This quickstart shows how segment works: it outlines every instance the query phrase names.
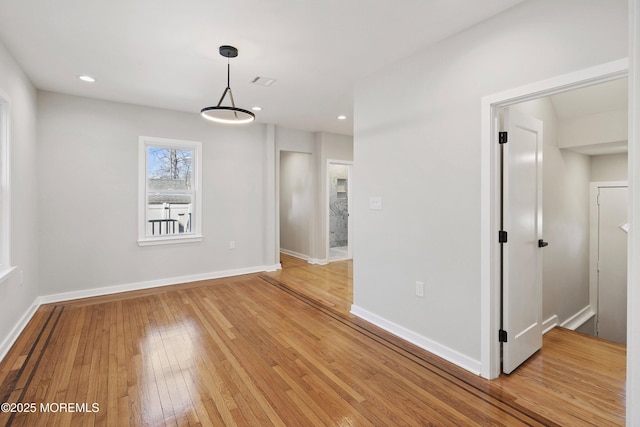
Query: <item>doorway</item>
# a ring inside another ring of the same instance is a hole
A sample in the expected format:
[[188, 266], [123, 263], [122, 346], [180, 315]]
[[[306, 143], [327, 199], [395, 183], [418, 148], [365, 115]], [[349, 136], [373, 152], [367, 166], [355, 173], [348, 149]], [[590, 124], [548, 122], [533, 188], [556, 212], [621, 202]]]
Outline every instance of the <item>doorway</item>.
[[628, 209], [628, 182], [597, 182], [591, 184], [591, 217], [590, 238], [591, 253], [590, 262], [592, 299], [595, 299], [595, 314], [593, 330], [588, 333], [604, 339], [626, 345], [627, 339], [627, 261]]
[[488, 379], [497, 378], [501, 371], [501, 354], [500, 331], [501, 302], [500, 281], [502, 272], [501, 267], [501, 245], [498, 238], [501, 230], [500, 218], [501, 200], [498, 134], [500, 129], [499, 110], [502, 108], [567, 91], [571, 89], [581, 88], [626, 77], [628, 73], [628, 61], [625, 59], [584, 70], [490, 96], [482, 98], [482, 220], [482, 299], [481, 374]]
[[327, 163], [327, 232], [328, 252], [327, 257], [330, 262], [352, 258], [352, 221], [350, 213], [351, 204], [351, 185], [352, 163], [342, 161], [328, 160]]
[[311, 241], [313, 210], [314, 205], [313, 200], [313, 159], [311, 154], [307, 153], [287, 151], [280, 151], [279, 208], [280, 252], [308, 261], [311, 254]]
[[[509, 338], [503, 345], [503, 371], [511, 372], [505, 367], [512, 363], [510, 349], [516, 340], [526, 338], [525, 330], [538, 336], [532, 343], [542, 344], [541, 335], [558, 326], [623, 343], [626, 328], [626, 274], [626, 236], [617, 228], [619, 224], [608, 224], [611, 231], [604, 242], [611, 242], [609, 246], [600, 245], [601, 264], [609, 267], [599, 272], [590, 268], [590, 213], [587, 207], [592, 200], [589, 189], [595, 179], [626, 179], [628, 157], [626, 152], [628, 104], [628, 79], [620, 79], [512, 105], [504, 109], [504, 122], [511, 122], [508, 142], [500, 149], [505, 153], [525, 149], [528, 135], [534, 135], [532, 126], [525, 127], [529, 132], [521, 132], [523, 120], [538, 122], [545, 135], [532, 140], [544, 141], [544, 166], [541, 170], [544, 194], [541, 208], [534, 204], [522, 213], [523, 197], [536, 180], [535, 176], [522, 182], [511, 182], [523, 173], [536, 155], [525, 151], [516, 156], [515, 174], [511, 173], [504, 189], [515, 188], [516, 205], [505, 205], [505, 214], [513, 213], [518, 220], [504, 228], [509, 231], [509, 241], [501, 249], [508, 254], [522, 254], [524, 248], [529, 248], [526, 260], [514, 261], [513, 257], [503, 264], [506, 304], [515, 313], [504, 312]], [[627, 219], [626, 189], [619, 189], [619, 196], [604, 214], [621, 221]], [[540, 230], [534, 230], [517, 241], [524, 219], [531, 217], [531, 225], [539, 224]], [[594, 296], [590, 289], [590, 280], [595, 279], [597, 285], [599, 274], [605, 282]], [[525, 360], [540, 347], [533, 346], [531, 351], [520, 350]], [[603, 327], [611, 330], [599, 335], [596, 328], [599, 318]], [[537, 283], [533, 283], [538, 271], [528, 271], [539, 263], [541, 273]], [[523, 292], [527, 297], [524, 302], [511, 297]], [[543, 249], [535, 244], [544, 236]], [[538, 221], [535, 212], [539, 207], [542, 214]], [[611, 199], [608, 194], [602, 194], [602, 201]], [[623, 257], [612, 254], [615, 248]], [[601, 318], [598, 307], [605, 310]], [[510, 161], [503, 167], [509, 171]], [[529, 199], [536, 201], [535, 193]], [[509, 322], [513, 316], [517, 322]], [[514, 309], [513, 304], [522, 304]]]

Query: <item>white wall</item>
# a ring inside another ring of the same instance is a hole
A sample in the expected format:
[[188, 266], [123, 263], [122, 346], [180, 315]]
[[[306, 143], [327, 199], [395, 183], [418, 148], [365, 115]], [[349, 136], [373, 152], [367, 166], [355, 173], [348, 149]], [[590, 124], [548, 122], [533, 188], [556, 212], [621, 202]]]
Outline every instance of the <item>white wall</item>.
[[[354, 260], [354, 310], [371, 318], [385, 321], [445, 351], [448, 358], [472, 370], [480, 367], [480, 212], [480, 115], [481, 97], [627, 56], [627, 3], [622, 0], [540, 0], [527, 2], [419, 53], [391, 67], [378, 72], [358, 84], [355, 92], [354, 155], [357, 171], [354, 175], [354, 243], [358, 252]], [[368, 205], [370, 196], [382, 196], [383, 210], [369, 210]], [[425, 298], [415, 297], [416, 280], [425, 281]]]
[[[38, 222], [37, 179], [38, 171], [36, 161], [36, 91], [6, 48], [0, 42], [0, 96], [7, 97], [10, 103], [9, 120], [10, 131], [9, 140], [10, 148], [11, 218], [11, 263], [18, 268], [7, 279], [0, 284], [0, 359], [4, 355], [19, 329], [14, 328], [23, 320], [28, 320], [22, 317], [33, 304], [38, 294]], [[23, 275], [22, 284], [20, 280], [20, 271]]]
[[313, 196], [311, 200], [312, 206], [310, 206], [311, 214], [310, 232], [308, 244], [309, 249], [307, 254], [303, 254], [312, 260], [316, 258], [313, 241], [317, 219], [316, 193], [317, 191], [317, 161], [315, 160], [317, 156], [314, 133], [305, 131], [275, 126], [275, 138], [276, 180], [277, 186], [276, 190], [277, 208], [277, 212], [276, 217], [280, 219], [277, 221], [276, 240], [278, 251], [282, 248], [281, 236], [282, 232], [280, 228], [283, 216], [287, 215], [280, 212], [281, 161], [282, 153], [292, 152], [309, 154], [312, 160], [311, 162], [312, 188]]
[[311, 225], [315, 216], [313, 211], [315, 195], [313, 169], [313, 159], [311, 154], [286, 151], [281, 151], [280, 158], [280, 248], [286, 252], [299, 257], [307, 259], [311, 256]]
[[543, 125], [543, 239], [551, 243], [543, 251], [543, 321], [557, 315], [557, 321], [561, 324], [589, 305], [589, 192], [590, 160], [589, 156], [558, 148], [561, 123], [558, 119], [554, 106], [549, 98], [542, 98], [513, 106], [521, 111], [542, 121]]
[[[640, 263], [631, 261], [628, 265], [628, 327], [627, 348], [626, 421], [628, 426], [640, 426], [640, 406], [636, 403], [640, 401], [640, 366], [637, 362], [640, 357]], [[629, 260], [637, 260], [640, 256], [640, 121], [637, 114], [633, 114], [629, 129], [629, 174], [630, 196], [629, 205], [630, 209]], [[631, 112], [640, 112], [640, 0], [629, 0], [629, 19], [630, 47], [629, 51], [630, 65], [630, 97], [629, 108]]]
[[276, 151], [288, 151], [309, 153], [313, 153], [315, 149], [314, 145], [315, 143], [315, 138], [314, 133], [300, 130], [275, 126]]
[[591, 170], [590, 181], [594, 182], [615, 181], [627, 181], [628, 177], [628, 153], [620, 153], [615, 154], [592, 156], [590, 158], [591, 164], [590, 166]]
[[288, 152], [309, 153], [312, 157], [313, 193], [312, 218], [310, 228], [310, 247], [308, 255], [311, 263], [327, 263], [328, 244], [326, 222], [328, 206], [326, 196], [326, 167], [327, 159], [353, 161], [353, 137], [323, 132], [307, 132], [298, 130], [276, 127], [275, 137], [276, 141], [276, 158], [278, 163], [276, 169], [278, 176], [280, 172], [280, 152]]
[[[39, 232], [41, 295], [45, 295], [194, 275], [264, 266], [264, 215], [266, 126], [258, 124], [242, 127], [218, 126], [202, 120], [198, 115], [96, 100], [39, 91], [38, 109]], [[201, 141], [203, 158], [202, 164], [203, 242], [143, 247], [137, 245], [137, 214], [138, 139], [139, 135]], [[235, 240], [236, 249], [229, 249], [230, 240]]]

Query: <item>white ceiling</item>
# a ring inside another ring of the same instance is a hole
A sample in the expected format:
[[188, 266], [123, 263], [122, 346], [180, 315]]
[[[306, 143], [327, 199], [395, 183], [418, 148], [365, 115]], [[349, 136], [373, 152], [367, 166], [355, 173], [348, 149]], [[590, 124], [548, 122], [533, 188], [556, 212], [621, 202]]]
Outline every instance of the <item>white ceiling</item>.
[[[246, 109], [258, 104], [264, 109], [257, 114], [257, 121], [305, 130], [352, 134], [353, 86], [358, 79], [517, 4], [524, 0], [109, 0], [0, 0], [0, 39], [8, 48], [37, 88], [70, 94], [196, 113], [203, 107], [216, 104], [226, 84], [226, 60], [217, 53], [220, 45], [229, 44], [239, 48], [239, 56], [231, 61], [231, 85], [237, 105]], [[278, 79], [274, 85], [267, 88], [249, 83], [256, 75]], [[98, 80], [92, 84], [83, 83], [76, 78], [81, 74], [90, 74]], [[347, 120], [337, 121], [339, 113], [348, 116]]]
[[557, 94], [550, 97], [559, 119], [564, 120], [611, 111], [623, 110], [628, 108], [628, 78], [623, 78], [608, 82], [594, 85]]
[[[599, 113], [628, 110], [628, 77], [564, 92], [549, 97], [554, 107], [560, 123], [587, 116], [591, 116]], [[589, 144], [564, 148], [591, 156], [622, 153], [628, 152], [628, 141], [608, 141], [597, 144]]]

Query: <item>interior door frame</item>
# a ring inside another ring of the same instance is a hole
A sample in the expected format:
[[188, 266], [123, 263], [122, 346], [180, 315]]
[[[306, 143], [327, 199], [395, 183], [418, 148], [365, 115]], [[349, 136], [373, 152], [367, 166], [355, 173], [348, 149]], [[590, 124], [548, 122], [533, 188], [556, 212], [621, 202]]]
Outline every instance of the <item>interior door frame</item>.
[[501, 373], [500, 346], [498, 335], [500, 324], [500, 245], [498, 241], [498, 233], [500, 229], [500, 172], [498, 134], [500, 127], [498, 112], [500, 108], [567, 91], [623, 78], [629, 76], [629, 59], [626, 58], [611, 62], [483, 97], [481, 101], [481, 362], [481, 376], [488, 379], [497, 378]]
[[349, 167], [347, 187], [347, 201], [349, 217], [348, 218], [348, 252], [347, 259], [352, 259], [353, 255], [353, 248], [352, 244], [353, 240], [353, 234], [352, 217], [350, 214], [352, 206], [352, 187], [353, 161], [329, 159], [326, 160], [326, 184], [325, 207], [326, 219], [325, 223], [326, 229], [326, 254], [325, 259], [329, 261], [330, 247], [330, 216], [329, 212], [330, 200], [330, 182], [331, 184], [330, 168], [332, 164], [341, 165], [345, 165]]
[[589, 204], [589, 221], [590, 225], [589, 238], [589, 257], [590, 305], [595, 317], [595, 322], [598, 322], [599, 310], [598, 283], [599, 285], [598, 274], [599, 242], [598, 222], [599, 220], [599, 213], [597, 197], [600, 188], [629, 188], [629, 181], [599, 181], [590, 183]]

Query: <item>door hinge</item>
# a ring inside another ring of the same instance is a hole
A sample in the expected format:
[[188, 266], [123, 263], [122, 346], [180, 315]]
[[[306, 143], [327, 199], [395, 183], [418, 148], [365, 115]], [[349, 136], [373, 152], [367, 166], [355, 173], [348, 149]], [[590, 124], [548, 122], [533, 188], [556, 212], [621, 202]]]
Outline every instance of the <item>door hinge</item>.
[[507, 342], [507, 331], [500, 329], [499, 332], [499, 342]]
[[499, 144], [504, 144], [508, 142], [508, 132], [504, 131], [505, 132], [499, 132]]
[[507, 237], [508, 239], [507, 233], [506, 231], [499, 231], [499, 243], [507, 243]]

